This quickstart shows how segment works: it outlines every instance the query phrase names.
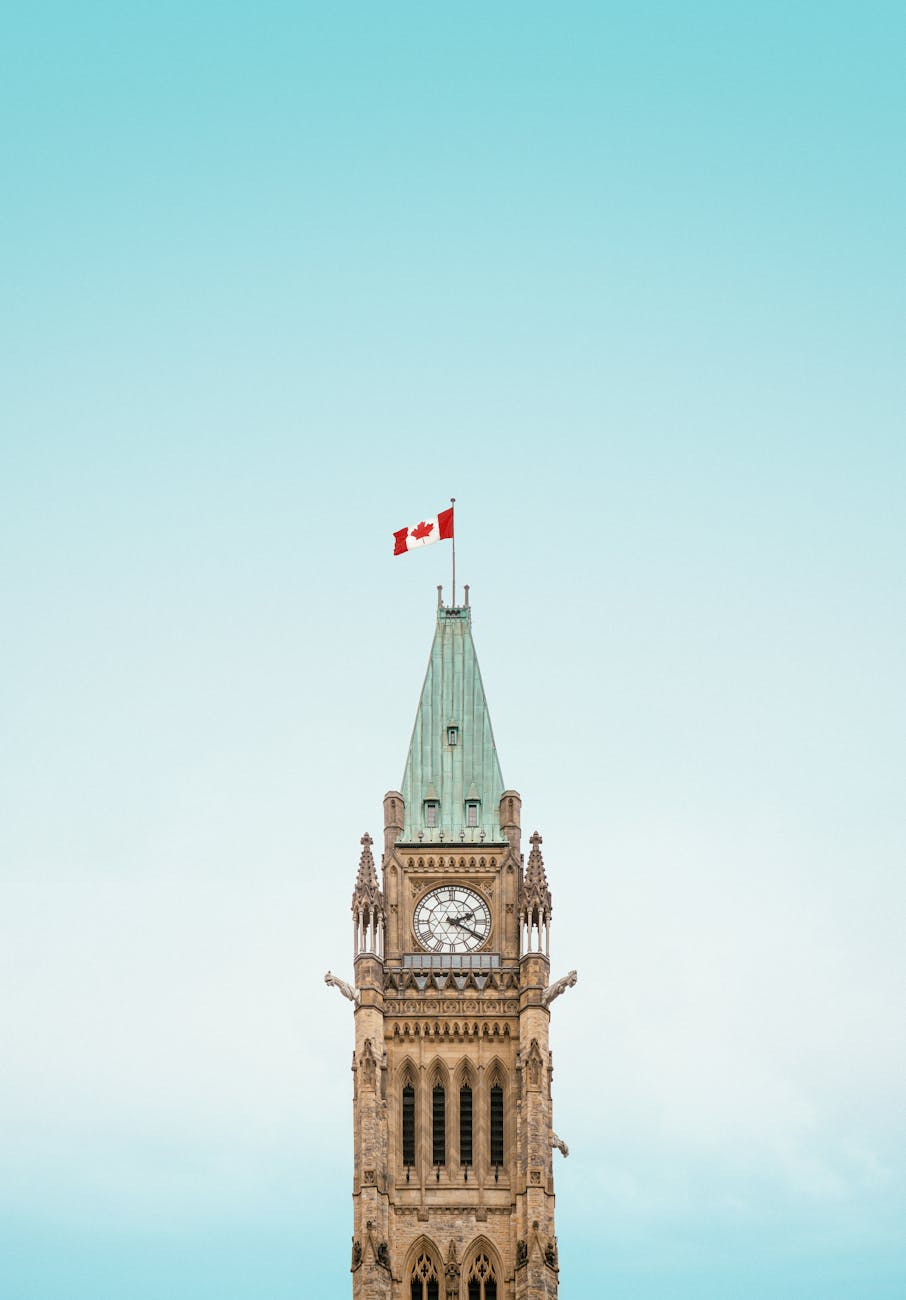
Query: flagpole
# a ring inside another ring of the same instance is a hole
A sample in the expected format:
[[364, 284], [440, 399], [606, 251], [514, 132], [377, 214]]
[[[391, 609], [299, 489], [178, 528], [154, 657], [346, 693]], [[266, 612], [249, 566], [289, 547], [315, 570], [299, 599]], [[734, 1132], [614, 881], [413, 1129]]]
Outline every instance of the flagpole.
[[[451, 538], [452, 546], [452, 600], [451, 604], [454, 609], [456, 605], [455, 594], [455, 515], [453, 522], [453, 534]], [[452, 508], [455, 504], [455, 498], [450, 498]]]

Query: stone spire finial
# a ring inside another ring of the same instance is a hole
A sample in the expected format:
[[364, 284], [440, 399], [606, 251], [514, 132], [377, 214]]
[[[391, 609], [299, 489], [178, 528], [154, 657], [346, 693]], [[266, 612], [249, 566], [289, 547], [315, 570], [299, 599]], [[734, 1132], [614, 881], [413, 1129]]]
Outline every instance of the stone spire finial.
[[549, 913], [551, 906], [551, 897], [540, 847], [543, 841], [541, 836], [536, 830], [530, 838], [531, 849], [525, 875], [524, 886], [524, 893], [527, 900], [536, 901], [544, 905]]
[[371, 847], [373, 843], [372, 837], [366, 832], [361, 838], [362, 849], [355, 886], [355, 898], [380, 899], [380, 888]]

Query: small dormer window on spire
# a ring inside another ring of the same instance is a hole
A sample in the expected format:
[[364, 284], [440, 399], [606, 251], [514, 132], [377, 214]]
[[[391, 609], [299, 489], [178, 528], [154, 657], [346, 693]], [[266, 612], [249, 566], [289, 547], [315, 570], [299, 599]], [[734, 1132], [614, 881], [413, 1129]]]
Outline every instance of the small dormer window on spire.
[[426, 800], [424, 804], [425, 824], [427, 828], [435, 828], [437, 825], [438, 801], [434, 800]]
[[466, 826], [473, 829], [479, 825], [479, 819], [480, 801], [473, 799], [466, 800]]
[[449, 746], [454, 746], [458, 745], [458, 740], [459, 728], [455, 725], [449, 725], [447, 728], [447, 742]]

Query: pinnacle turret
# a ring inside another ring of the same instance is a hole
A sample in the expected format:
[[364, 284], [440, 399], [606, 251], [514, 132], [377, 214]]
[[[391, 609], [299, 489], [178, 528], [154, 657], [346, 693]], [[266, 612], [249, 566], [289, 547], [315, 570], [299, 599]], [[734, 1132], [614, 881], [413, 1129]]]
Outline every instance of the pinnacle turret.
[[380, 888], [371, 847], [373, 843], [372, 837], [366, 832], [361, 838], [362, 850], [352, 900], [352, 910], [355, 923], [355, 955], [364, 952], [372, 952], [381, 955], [383, 947], [384, 907], [383, 895]]
[[364, 898], [370, 901], [382, 902], [380, 889], [371, 847], [373, 843], [372, 837], [366, 832], [361, 838], [360, 842], [363, 846], [360, 858], [354, 893], [354, 900]]
[[543, 841], [536, 830], [530, 838], [531, 849], [523, 883], [520, 911], [520, 919], [527, 950], [540, 949], [542, 930], [545, 935], [545, 950], [548, 946], [552, 901], [540, 847]]

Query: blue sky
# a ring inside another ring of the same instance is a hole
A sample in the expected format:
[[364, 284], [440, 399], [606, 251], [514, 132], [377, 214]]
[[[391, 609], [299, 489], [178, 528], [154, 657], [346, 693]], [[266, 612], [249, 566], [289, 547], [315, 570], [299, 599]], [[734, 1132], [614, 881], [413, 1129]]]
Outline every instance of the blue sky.
[[554, 900], [554, 972], [578, 967], [581, 982], [553, 1008], [556, 1126], [572, 1153], [556, 1167], [563, 1296], [643, 1300], [888, 1300], [906, 1289], [904, 722], [904, 10], [889, 3], [406, 6], [164, 3], [32, 4], [0, 18], [0, 114], [5, 198], [0, 211], [4, 639], [0, 931], [0, 1290], [12, 1300], [224, 1300], [347, 1295], [351, 1172], [349, 1007], [322, 987], [325, 968], [350, 975], [348, 901], [363, 830], [378, 830], [383, 791], [398, 784], [433, 629], [434, 584], [449, 581], [446, 546], [392, 561], [390, 532], [457, 497], [457, 576], [472, 585], [474, 630], [503, 770], [543, 837]]

